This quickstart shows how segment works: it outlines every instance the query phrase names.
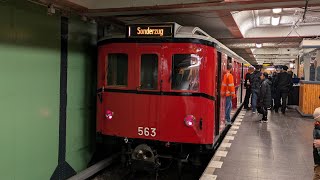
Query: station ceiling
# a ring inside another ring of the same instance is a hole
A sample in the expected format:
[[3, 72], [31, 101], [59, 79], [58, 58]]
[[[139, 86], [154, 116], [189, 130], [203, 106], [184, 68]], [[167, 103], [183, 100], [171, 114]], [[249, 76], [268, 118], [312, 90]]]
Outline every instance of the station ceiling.
[[[299, 46], [303, 38], [317, 38], [320, 34], [320, 0], [110, 0], [106, 1], [100, 0], [31, 0], [46, 4], [53, 4], [55, 7], [70, 11], [74, 11], [83, 16], [95, 19], [99, 21], [108, 22], [118, 26], [123, 26], [128, 23], [169, 22], [176, 22], [181, 25], [186, 26], [197, 26], [227, 46], [252, 64], [272, 63], [277, 64], [285, 64], [296, 59], [300, 50]], [[257, 48], [257, 44], [261, 44], [262, 48]]]

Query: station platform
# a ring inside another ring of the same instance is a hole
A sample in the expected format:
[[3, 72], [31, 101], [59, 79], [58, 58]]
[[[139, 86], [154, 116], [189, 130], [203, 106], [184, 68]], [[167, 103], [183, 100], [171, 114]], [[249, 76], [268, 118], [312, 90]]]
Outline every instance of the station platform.
[[312, 137], [313, 125], [313, 119], [302, 118], [294, 109], [288, 109], [285, 115], [269, 111], [268, 115], [269, 123], [260, 123], [261, 115], [254, 114], [250, 111], [242, 110], [231, 127], [215, 154], [208, 165], [200, 179], [203, 180], [252, 180], [262, 179], [287, 180], [303, 180], [312, 179], [313, 175], [313, 160], [312, 147], [313, 141]]

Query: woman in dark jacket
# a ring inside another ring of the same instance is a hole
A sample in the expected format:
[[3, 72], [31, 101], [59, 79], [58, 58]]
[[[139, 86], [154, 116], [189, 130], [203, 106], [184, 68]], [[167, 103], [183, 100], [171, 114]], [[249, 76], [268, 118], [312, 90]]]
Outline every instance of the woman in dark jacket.
[[268, 107], [269, 109], [270, 107], [272, 102], [271, 87], [272, 83], [268, 78], [268, 73], [264, 72], [260, 77], [262, 81], [260, 87], [259, 104], [260, 110], [263, 115], [261, 122], [267, 122]]

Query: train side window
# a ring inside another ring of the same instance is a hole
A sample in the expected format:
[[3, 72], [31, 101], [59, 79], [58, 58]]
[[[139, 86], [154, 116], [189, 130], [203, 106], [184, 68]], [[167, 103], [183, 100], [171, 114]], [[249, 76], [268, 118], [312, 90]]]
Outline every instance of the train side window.
[[198, 91], [199, 89], [199, 68], [201, 63], [201, 59], [198, 55], [194, 54], [175, 54], [174, 56], [173, 54], [172, 69], [172, 78], [171, 89], [176, 90], [185, 90]]
[[110, 86], [127, 86], [128, 80], [128, 55], [126, 54], [122, 54], [118, 53], [120, 54], [108, 54], [107, 77], [107, 85]]
[[140, 89], [154, 90], [157, 89], [158, 83], [158, 56], [155, 54], [142, 54], [141, 56], [141, 60], [140, 85]]

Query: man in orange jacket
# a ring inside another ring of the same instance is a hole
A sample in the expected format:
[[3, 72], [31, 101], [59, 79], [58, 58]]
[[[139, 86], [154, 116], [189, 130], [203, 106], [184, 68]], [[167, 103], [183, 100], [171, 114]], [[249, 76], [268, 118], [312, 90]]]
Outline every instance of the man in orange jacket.
[[232, 66], [233, 65], [229, 64], [227, 66], [227, 71], [223, 78], [222, 84], [222, 88], [221, 92], [223, 97], [226, 97], [225, 115], [226, 123], [227, 125], [231, 124], [231, 120], [230, 115], [232, 107], [232, 98], [234, 98], [236, 97], [235, 90], [234, 79], [232, 73]]

